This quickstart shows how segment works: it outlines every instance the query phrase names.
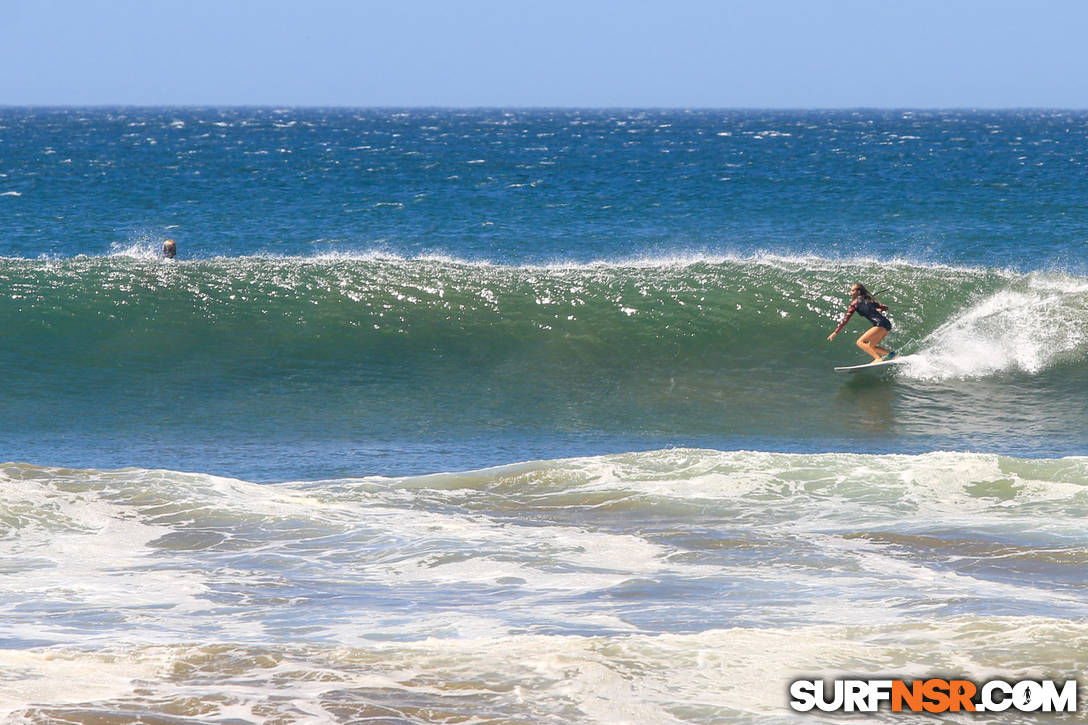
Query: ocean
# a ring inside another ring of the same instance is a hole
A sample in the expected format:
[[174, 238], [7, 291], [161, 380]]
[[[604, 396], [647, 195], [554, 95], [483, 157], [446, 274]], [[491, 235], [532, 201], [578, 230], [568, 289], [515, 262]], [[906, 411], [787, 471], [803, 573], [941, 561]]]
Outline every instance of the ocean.
[[[1076, 679], [1088, 649], [1088, 218], [1088, 111], [810, 111], [164, 108], [0, 108], [0, 719], [21, 723], [643, 723], [932, 722], [927, 713], [803, 714], [790, 709], [789, 683], [802, 678]], [[856, 281], [889, 306], [889, 346], [910, 357], [887, 371], [842, 375], [832, 368], [867, 361], [852, 342], [869, 324], [857, 317], [830, 343]], [[993, 722], [1088, 720], [1088, 691], [1077, 715], [1005, 712]], [[172, 261], [158, 251], [168, 237], [179, 247]]]

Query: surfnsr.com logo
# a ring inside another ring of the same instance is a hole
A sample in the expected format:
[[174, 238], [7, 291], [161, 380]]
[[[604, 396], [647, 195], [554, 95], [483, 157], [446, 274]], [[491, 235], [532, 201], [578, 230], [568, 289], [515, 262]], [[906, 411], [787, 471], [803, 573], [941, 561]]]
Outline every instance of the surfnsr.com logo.
[[885, 705], [893, 712], [1002, 712], [1008, 710], [1023, 712], [1077, 712], [1077, 681], [1027, 680], [1012, 682], [993, 680], [980, 684], [967, 680], [930, 678], [923, 680], [864, 679], [835, 679], [827, 686], [823, 680], [796, 680], [790, 684], [790, 706], [794, 711], [807, 712], [814, 709], [826, 712], [876, 712]]

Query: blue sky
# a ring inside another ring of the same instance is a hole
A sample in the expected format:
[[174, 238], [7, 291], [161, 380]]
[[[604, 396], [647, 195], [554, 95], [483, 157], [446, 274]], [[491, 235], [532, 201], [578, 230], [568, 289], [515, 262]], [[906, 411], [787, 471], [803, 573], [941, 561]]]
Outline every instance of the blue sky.
[[807, 108], [882, 107], [1013, 107], [1088, 108], [1088, 2], [981, 0], [673, 0], [643, 1], [501, 0], [109, 0], [0, 0], [0, 105], [224, 105]]

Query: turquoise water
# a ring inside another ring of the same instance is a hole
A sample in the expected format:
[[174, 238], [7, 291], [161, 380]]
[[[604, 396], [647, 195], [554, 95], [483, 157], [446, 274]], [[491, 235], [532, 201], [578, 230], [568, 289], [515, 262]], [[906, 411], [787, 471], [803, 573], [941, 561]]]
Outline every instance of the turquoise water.
[[9, 376], [0, 413], [9, 458], [78, 467], [161, 467], [272, 480], [464, 470], [519, 461], [681, 446], [804, 452], [849, 451], [892, 453], [950, 449], [1052, 458], [1088, 451], [1088, 411], [1069, 398], [1087, 386], [1088, 281], [1074, 275], [922, 265], [889, 260], [878, 264], [896, 327], [892, 345], [917, 355], [890, 375], [840, 379], [831, 368], [866, 360], [850, 343], [858, 322], [833, 344], [824, 340], [845, 307], [841, 291], [870, 272], [874, 263], [795, 257], [753, 257], [532, 267], [360, 256], [190, 259], [172, 263], [129, 254], [0, 262], [0, 317], [8, 331], [3, 358]]
[[[1073, 113], [861, 112], [354, 111], [189, 109], [7, 110], [0, 115], [3, 137], [0, 258], [0, 322], [8, 332], [4, 367], [21, 372], [0, 396], [0, 426], [10, 458], [81, 467], [169, 467], [267, 480], [460, 470], [525, 460], [689, 445], [803, 452], [970, 450], [1033, 456], [1075, 455], [1087, 450], [1084, 406], [1068, 406], [1068, 393], [1085, 387], [1087, 291], [1082, 160], [1088, 116]], [[864, 360], [843, 335], [832, 346], [823, 340], [845, 308], [847, 286], [861, 279], [892, 305], [893, 345], [929, 355], [920, 366], [881, 383], [836, 380], [827, 368]], [[182, 252], [172, 265], [156, 257], [166, 237], [177, 238]], [[308, 455], [268, 458], [267, 447]]]
[[[0, 713], [29, 722], [612, 722], [769, 722], [794, 720], [784, 701], [789, 681], [803, 675], [1076, 677], [1085, 645], [1088, 463], [1088, 198], [1083, 190], [1088, 114], [1068, 112], [813, 112], [2, 108], [0, 116], [0, 462]], [[851, 342], [866, 326], [856, 320], [829, 344], [853, 281], [865, 282], [891, 310], [890, 345], [912, 356], [890, 372], [842, 376], [831, 368], [865, 360]], [[175, 261], [157, 254], [165, 238], [179, 242]]]

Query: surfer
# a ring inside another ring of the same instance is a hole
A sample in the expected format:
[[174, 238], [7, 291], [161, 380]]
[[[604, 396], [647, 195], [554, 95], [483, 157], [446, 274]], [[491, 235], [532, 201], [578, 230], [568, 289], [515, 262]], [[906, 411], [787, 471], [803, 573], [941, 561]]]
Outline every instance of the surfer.
[[163, 244], [162, 251], [163, 256], [168, 259], [174, 258], [176, 254], [176, 245], [175, 241], [171, 239], [167, 239]]
[[838, 333], [848, 322], [855, 311], [870, 321], [874, 325], [859, 337], [856, 343], [859, 348], [873, 357], [873, 362], [878, 362], [894, 358], [896, 353], [878, 345], [892, 328], [890, 321], [881, 313], [887, 311], [888, 307], [878, 302], [874, 298], [863, 285], [856, 283], [850, 288], [851, 302], [845, 316], [836, 329], [827, 337], [829, 341], [833, 340]]

